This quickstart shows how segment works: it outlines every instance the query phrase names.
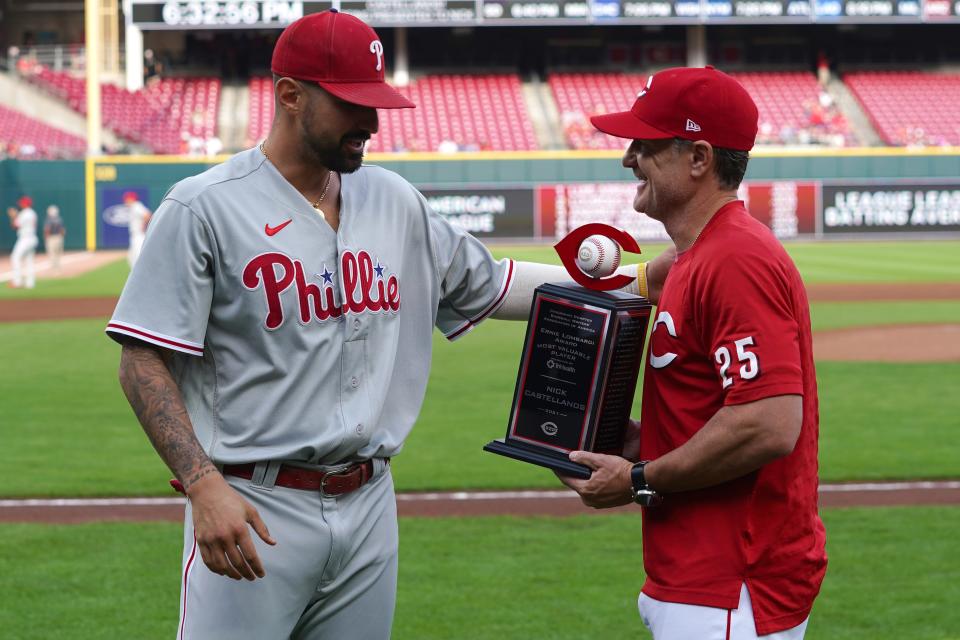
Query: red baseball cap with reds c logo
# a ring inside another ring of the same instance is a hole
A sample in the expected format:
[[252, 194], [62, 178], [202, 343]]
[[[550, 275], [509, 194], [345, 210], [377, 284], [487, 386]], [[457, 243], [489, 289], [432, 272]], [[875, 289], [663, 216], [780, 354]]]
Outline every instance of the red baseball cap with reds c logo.
[[385, 56], [382, 43], [374, 30], [356, 17], [333, 9], [302, 17], [288, 26], [278, 38], [273, 54], [271, 66], [272, 72], [280, 76], [315, 82], [326, 91], [350, 103], [377, 108], [410, 108], [416, 106], [385, 81]]
[[753, 148], [758, 130], [758, 110], [751, 96], [735, 79], [711, 66], [704, 68], [669, 68], [650, 76], [645, 86], [639, 93], [630, 111], [591, 117], [592, 124], [601, 131], [617, 137], [632, 139], [661, 139], [677, 137], [690, 140], [703, 140], [716, 147], [749, 152]]

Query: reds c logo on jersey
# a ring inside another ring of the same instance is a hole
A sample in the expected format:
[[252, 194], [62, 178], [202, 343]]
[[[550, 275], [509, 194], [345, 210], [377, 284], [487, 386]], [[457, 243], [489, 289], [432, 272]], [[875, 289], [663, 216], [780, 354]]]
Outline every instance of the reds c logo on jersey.
[[308, 282], [303, 263], [278, 252], [260, 254], [249, 261], [242, 271], [243, 285], [250, 291], [264, 290], [268, 312], [263, 325], [270, 331], [278, 328], [285, 322], [282, 295], [292, 287], [296, 291], [300, 324], [308, 324], [311, 320], [324, 321], [338, 318], [346, 313], [381, 312], [397, 312], [400, 308], [399, 280], [395, 274], [385, 276], [383, 266], [373, 260], [368, 252], [362, 250], [357, 253], [345, 251], [340, 259], [340, 277], [335, 285], [331, 274], [324, 265], [324, 274], [316, 274], [321, 283]]
[[658, 315], [652, 330], [651, 331], [651, 344], [649, 358], [649, 362], [652, 367], [658, 369], [664, 368], [673, 362], [676, 358], [678, 354], [671, 352], [667, 352], [660, 355], [654, 353], [653, 346], [653, 337], [660, 325], [664, 325], [669, 336], [676, 338], [677, 334], [674, 322], [671, 314], [667, 311], [661, 311]]

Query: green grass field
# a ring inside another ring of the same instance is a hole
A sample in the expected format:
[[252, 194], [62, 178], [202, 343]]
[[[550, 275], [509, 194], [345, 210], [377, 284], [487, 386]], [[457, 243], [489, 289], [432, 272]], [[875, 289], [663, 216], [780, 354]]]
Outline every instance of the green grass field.
[[129, 268], [125, 258], [118, 258], [116, 261], [79, 276], [61, 279], [41, 279], [37, 281], [35, 289], [31, 290], [0, 287], [0, 301], [7, 299], [97, 297], [118, 296], [129, 273]]
[[[394, 638], [405, 640], [646, 637], [634, 604], [641, 581], [639, 517], [593, 515], [573, 518], [402, 519], [400, 584]], [[0, 467], [4, 472], [0, 496], [170, 495], [168, 474], [138, 426], [115, 380], [119, 348], [102, 333], [106, 319], [0, 324]], [[75, 526], [0, 525], [0, 639], [166, 639], [175, 635], [181, 531], [178, 524], [101, 523]], [[825, 510], [830, 568], [806, 637], [812, 640], [960, 640], [960, 553], [956, 542], [960, 507]], [[960, 477], [960, 394], [956, 394], [960, 363], [914, 363], [896, 364], [818, 362], [821, 403], [821, 479], [832, 480]], [[398, 490], [558, 486], [550, 472], [481, 452], [482, 444], [504, 434], [524, 329], [521, 323], [488, 322], [454, 345], [436, 336], [433, 369], [422, 415], [394, 469]], [[908, 242], [900, 243], [794, 243], [787, 246], [808, 282], [960, 282], [960, 242]], [[960, 322], [960, 301], [814, 303], [811, 316], [816, 329], [896, 323]], [[118, 293], [128, 270], [123, 260], [83, 276], [58, 282], [40, 281], [34, 293], [0, 289], [0, 302], [20, 297], [112, 296]], [[550, 247], [507, 247], [495, 252], [529, 260], [554, 260]]]
[[[102, 334], [103, 320], [73, 320], [24, 324], [0, 324], [0, 341], [6, 354], [24, 366], [0, 370], [0, 387], [6, 391], [0, 410], [0, 467], [6, 471], [1, 494], [10, 496], [81, 495], [168, 495], [167, 473], [141, 431], [116, 381], [119, 347]], [[960, 363], [877, 364], [824, 362], [818, 365], [821, 401], [821, 474], [823, 479], [960, 477], [960, 395], [954, 391], [960, 376]], [[437, 336], [433, 369], [423, 410], [403, 453], [395, 459], [394, 471], [400, 490], [467, 488], [554, 487], [557, 481], [549, 472], [480, 451], [483, 444], [504, 434], [523, 334], [522, 324], [489, 322], [453, 345]]]
[[[153, 452], [122, 395], [115, 375], [120, 349], [102, 333], [106, 319], [0, 324], [0, 348], [5, 360], [19, 365], [0, 369], [0, 386], [5, 392], [0, 408], [0, 466], [7, 471], [0, 496], [83, 495], [166, 495], [168, 473]], [[960, 397], [954, 390], [960, 375], [960, 363], [894, 364], [820, 362], [822, 478], [829, 481], [873, 478], [960, 477]], [[468, 488], [553, 487], [557, 482], [549, 472], [481, 452], [482, 444], [504, 435], [524, 330], [523, 323], [488, 322], [453, 345], [436, 335], [432, 375], [421, 417], [394, 469], [400, 490]], [[917, 280], [932, 281], [947, 275], [960, 282], [960, 242], [796, 244], [788, 245], [803, 270], [813, 270], [826, 279], [849, 253], [849, 279], [868, 280], [891, 263], [922, 265]], [[812, 304], [814, 329], [897, 323], [960, 322], [960, 300]], [[38, 289], [35, 295], [62, 294], [72, 281], [84, 295], [115, 294], [127, 272], [124, 260], [81, 277], [50, 284], [51, 290]], [[495, 250], [527, 259], [547, 259], [552, 248], [506, 247]]]
[[[798, 267], [806, 282], [960, 282], [960, 241], [905, 241], [901, 242], [792, 242], [785, 245]], [[0, 299], [93, 297], [118, 295], [128, 274], [128, 268], [125, 259], [120, 260], [78, 277], [60, 280], [39, 280], [33, 291], [0, 288]], [[499, 257], [559, 264], [555, 251], [548, 245], [517, 245], [493, 247], [492, 252]], [[629, 263], [653, 258], [665, 249], [663, 244], [651, 244], [644, 247], [642, 255], [624, 254], [624, 261]]]
[[[570, 518], [401, 519], [401, 555], [397, 610], [393, 637], [397, 640], [478, 640], [618, 638], [649, 638], [636, 612], [636, 597], [642, 582], [639, 517], [590, 515]], [[104, 523], [72, 526], [0, 525], [0, 591], [5, 601], [0, 610], [0, 635], [7, 640], [114, 640], [121, 637], [149, 640], [173, 637], [177, 623], [181, 532], [177, 524]], [[960, 522], [960, 508], [877, 508], [824, 511], [830, 564], [822, 592], [814, 608], [807, 640], [943, 640], [960, 638], [960, 560], [955, 541]]]

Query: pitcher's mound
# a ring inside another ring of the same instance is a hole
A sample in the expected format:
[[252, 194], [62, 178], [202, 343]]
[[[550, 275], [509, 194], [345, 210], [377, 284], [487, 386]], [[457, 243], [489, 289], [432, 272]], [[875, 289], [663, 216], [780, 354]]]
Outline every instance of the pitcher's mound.
[[816, 360], [900, 362], [960, 362], [960, 324], [923, 324], [919, 325], [899, 325], [868, 327], [860, 327], [814, 332], [814, 354]]

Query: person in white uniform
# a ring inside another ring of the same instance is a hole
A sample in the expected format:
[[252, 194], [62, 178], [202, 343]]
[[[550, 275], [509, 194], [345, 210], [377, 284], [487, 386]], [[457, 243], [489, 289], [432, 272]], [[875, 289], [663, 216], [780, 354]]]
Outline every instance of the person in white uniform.
[[131, 267], [136, 263], [141, 252], [145, 237], [147, 226], [151, 218], [151, 212], [140, 200], [136, 192], [128, 191], [123, 194], [124, 206], [127, 214], [129, 235], [128, 261]]
[[22, 196], [17, 203], [19, 210], [10, 207], [7, 212], [12, 226], [17, 231], [17, 239], [12, 250], [11, 257], [13, 275], [10, 285], [15, 288], [24, 287], [30, 289], [35, 288], [35, 268], [34, 259], [38, 243], [37, 229], [38, 219], [36, 212], [32, 208], [33, 200], [28, 196]]
[[65, 236], [66, 232], [58, 205], [50, 205], [47, 209], [44, 227], [44, 236], [45, 252], [49, 256], [51, 263], [51, 267], [55, 273], [60, 273]]
[[[210, 640], [343, 638], [373, 640], [389, 638], [395, 602], [398, 541], [395, 498], [388, 460], [398, 454], [418, 415], [426, 387], [434, 326], [453, 340], [489, 316], [526, 320], [534, 286], [546, 281], [569, 280], [563, 268], [494, 259], [480, 241], [448, 224], [413, 186], [392, 171], [363, 164], [364, 143], [378, 130], [377, 108], [407, 108], [415, 106], [384, 81], [384, 49], [375, 32], [357, 18], [332, 10], [298, 19], [279, 38], [272, 58], [277, 112], [266, 142], [173, 187], [158, 207], [142, 250], [106, 331], [122, 345], [120, 383], [146, 433], [187, 496], [178, 638]], [[668, 256], [642, 269], [626, 268], [635, 292], [646, 293], [648, 272], [654, 298], [672, 260]]]

